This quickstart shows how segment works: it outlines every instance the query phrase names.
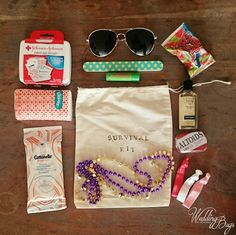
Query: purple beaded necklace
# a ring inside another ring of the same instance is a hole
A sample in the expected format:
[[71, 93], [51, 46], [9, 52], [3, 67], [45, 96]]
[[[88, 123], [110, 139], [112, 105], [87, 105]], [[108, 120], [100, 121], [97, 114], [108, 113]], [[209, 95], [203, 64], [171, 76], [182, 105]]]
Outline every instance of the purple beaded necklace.
[[[145, 156], [141, 158], [134, 163], [133, 167], [135, 174], [146, 177], [147, 179], [147, 184], [143, 185], [133, 181], [122, 175], [114, 171], [108, 170], [103, 167], [95, 160], [86, 160], [78, 163], [76, 167], [79, 176], [85, 178], [85, 182], [82, 184], [82, 188], [86, 190], [88, 194], [87, 197], [87, 201], [91, 204], [97, 204], [101, 197], [101, 190], [99, 182], [104, 181], [109, 185], [115, 188], [120, 192], [120, 196], [124, 196], [133, 197], [143, 195], [148, 193], [152, 193], [160, 191], [165, 183], [168, 176], [173, 168], [174, 163], [173, 158], [164, 152], [163, 153], [150, 156]], [[142, 171], [138, 168], [140, 164], [146, 161], [156, 160], [157, 159], [162, 159], [167, 161], [167, 165], [165, 170], [160, 180], [154, 187], [152, 186], [153, 180], [151, 175], [147, 172]], [[120, 183], [112, 179], [117, 178], [127, 184], [133, 187], [136, 190], [131, 190], [127, 188]]]

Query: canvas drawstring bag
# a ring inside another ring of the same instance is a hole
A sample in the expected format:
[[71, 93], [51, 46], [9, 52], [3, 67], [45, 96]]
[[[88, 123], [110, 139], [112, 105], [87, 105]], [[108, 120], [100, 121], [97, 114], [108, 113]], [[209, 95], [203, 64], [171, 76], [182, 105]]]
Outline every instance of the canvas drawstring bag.
[[[78, 88], [78, 92], [76, 104], [76, 139], [75, 166], [81, 161], [99, 158], [100, 164], [114, 171], [119, 172], [127, 177], [133, 178], [132, 166], [137, 159], [160, 150], [164, 150], [171, 153], [172, 151], [172, 120], [171, 105], [168, 86], [164, 85], [160, 86], [136, 87], [85, 88]], [[75, 167], [74, 184], [74, 201], [76, 208], [110, 208], [133, 207], [156, 207], [169, 206], [171, 194], [171, 173], [160, 192], [151, 193], [148, 198], [133, 198], [119, 197], [118, 192], [104, 184], [101, 185], [102, 193], [102, 198], [95, 206], [91, 206], [87, 200], [87, 192], [82, 189], [82, 185], [85, 179], [79, 177]], [[163, 174], [163, 161], [159, 163], [147, 163], [144, 167], [153, 175], [158, 178]]]

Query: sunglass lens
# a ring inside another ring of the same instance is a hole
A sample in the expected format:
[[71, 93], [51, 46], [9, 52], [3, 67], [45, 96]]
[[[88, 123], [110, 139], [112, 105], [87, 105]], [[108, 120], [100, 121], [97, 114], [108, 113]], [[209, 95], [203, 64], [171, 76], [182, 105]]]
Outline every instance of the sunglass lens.
[[93, 53], [98, 56], [101, 57], [107, 56], [114, 48], [116, 44], [116, 35], [114, 32], [107, 30], [100, 30], [92, 33], [89, 38], [89, 45]]
[[143, 29], [135, 29], [128, 31], [126, 34], [126, 40], [128, 45], [132, 51], [136, 54], [140, 56], [144, 56], [150, 54], [153, 48], [155, 39], [153, 33], [147, 30]]

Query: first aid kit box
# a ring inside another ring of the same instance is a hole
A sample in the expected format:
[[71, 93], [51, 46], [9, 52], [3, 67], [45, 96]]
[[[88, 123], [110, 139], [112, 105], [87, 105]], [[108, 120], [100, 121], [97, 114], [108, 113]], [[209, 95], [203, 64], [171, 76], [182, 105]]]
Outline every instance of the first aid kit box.
[[21, 82], [27, 85], [39, 85], [62, 86], [66, 86], [70, 84], [71, 80], [71, 50], [70, 43], [64, 40], [64, 36], [63, 32], [56, 30], [36, 30], [31, 33], [30, 38], [23, 40], [20, 45], [19, 66], [19, 78]]

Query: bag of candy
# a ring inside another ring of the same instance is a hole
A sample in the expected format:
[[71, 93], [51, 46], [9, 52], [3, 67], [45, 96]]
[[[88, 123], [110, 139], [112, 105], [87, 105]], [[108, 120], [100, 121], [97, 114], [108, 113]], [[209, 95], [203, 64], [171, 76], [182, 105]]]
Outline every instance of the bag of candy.
[[191, 78], [192, 78], [197, 75], [204, 70], [214, 63], [215, 61], [211, 54], [206, 51], [202, 46], [200, 40], [190, 31], [185, 23], [182, 23], [162, 44], [162, 46], [169, 52], [174, 55], [178, 57], [180, 61], [184, 64], [187, 70], [190, 77]]

